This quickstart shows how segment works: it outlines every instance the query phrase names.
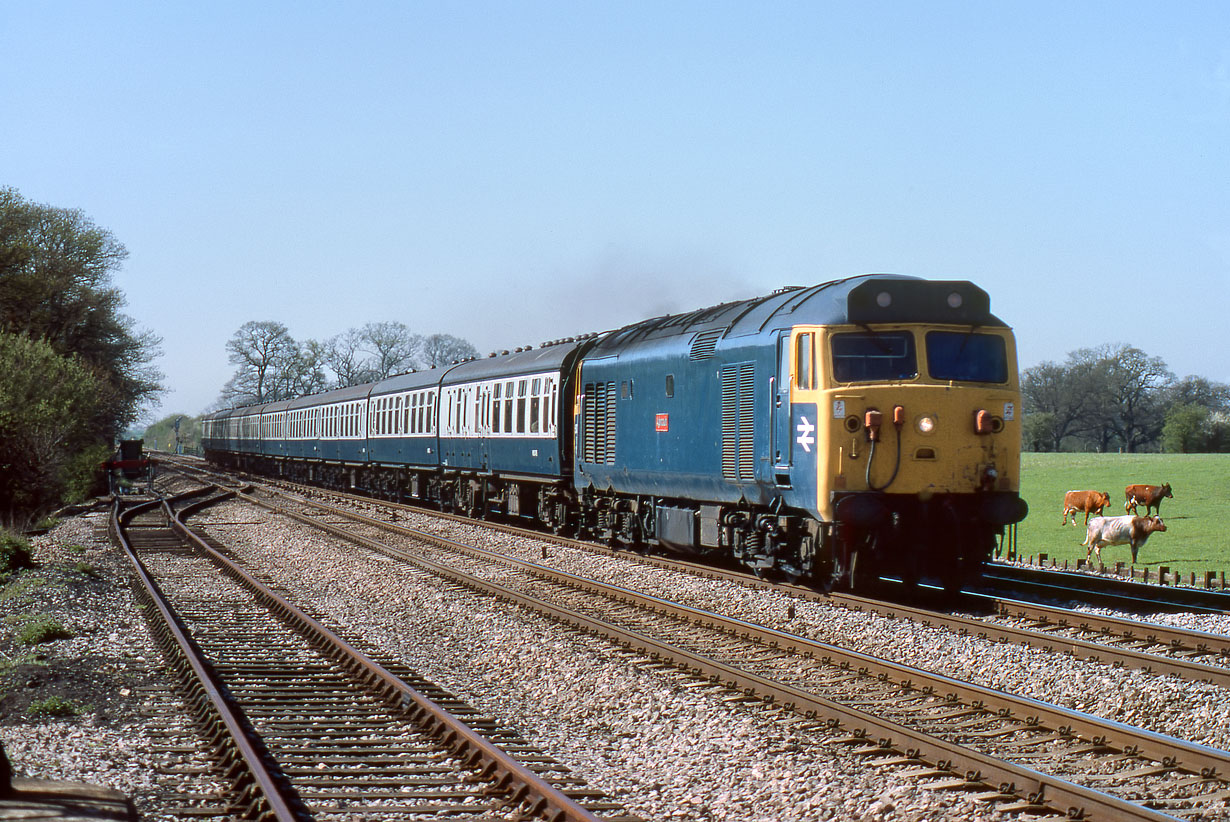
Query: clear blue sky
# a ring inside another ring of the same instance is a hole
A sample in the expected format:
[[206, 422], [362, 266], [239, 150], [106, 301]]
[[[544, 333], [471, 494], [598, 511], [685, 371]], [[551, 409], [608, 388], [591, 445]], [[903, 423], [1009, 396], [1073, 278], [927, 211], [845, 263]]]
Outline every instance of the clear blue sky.
[[991, 293], [993, 310], [1016, 328], [1023, 368], [1082, 347], [1122, 341], [1164, 358], [1174, 372], [1230, 381], [1230, 2], [1034, 2], [1021, 2], [241, 3], [9, 2], [0, 7], [0, 181], [38, 202], [81, 209], [125, 244], [131, 256], [116, 279], [138, 324], [163, 336], [169, 393], [158, 413], [201, 411], [231, 375], [224, 343], [248, 319], [280, 320], [299, 338], [326, 338], [369, 321], [400, 320], [418, 332], [466, 336], [484, 353], [850, 274], [884, 271], [976, 281]]

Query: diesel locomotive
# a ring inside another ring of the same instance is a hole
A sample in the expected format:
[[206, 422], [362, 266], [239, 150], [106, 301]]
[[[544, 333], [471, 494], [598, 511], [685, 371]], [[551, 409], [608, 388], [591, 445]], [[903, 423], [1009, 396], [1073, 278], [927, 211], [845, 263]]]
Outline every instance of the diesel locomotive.
[[298, 399], [217, 412], [204, 420], [203, 443], [207, 459], [226, 466], [398, 500], [415, 500], [476, 516], [534, 520], [544, 527], [639, 550], [651, 547], [735, 561], [760, 574], [807, 580], [824, 588], [865, 588], [887, 575], [913, 585], [925, 577], [953, 590], [978, 573], [1006, 528], [1024, 518], [1027, 505], [1019, 498], [1020, 400], [1013, 332], [990, 311], [988, 294], [968, 281], [928, 281], [899, 275], [864, 275], [636, 323], [604, 334], [573, 338]]

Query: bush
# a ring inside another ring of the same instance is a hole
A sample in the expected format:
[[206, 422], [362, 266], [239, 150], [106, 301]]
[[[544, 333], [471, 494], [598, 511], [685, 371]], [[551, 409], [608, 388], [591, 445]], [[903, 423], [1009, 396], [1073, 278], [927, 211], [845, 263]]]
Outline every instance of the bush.
[[29, 542], [21, 535], [0, 528], [0, 573], [10, 573], [21, 568], [28, 568], [33, 566]]
[[52, 696], [43, 700], [32, 702], [27, 709], [27, 713], [33, 716], [52, 717], [65, 717], [79, 715], [82, 711], [81, 707], [71, 700], [56, 696]]
[[16, 632], [15, 639], [18, 643], [25, 645], [41, 644], [58, 640], [71, 638], [75, 635], [66, 629], [55, 617], [49, 614], [42, 614], [24, 623]]

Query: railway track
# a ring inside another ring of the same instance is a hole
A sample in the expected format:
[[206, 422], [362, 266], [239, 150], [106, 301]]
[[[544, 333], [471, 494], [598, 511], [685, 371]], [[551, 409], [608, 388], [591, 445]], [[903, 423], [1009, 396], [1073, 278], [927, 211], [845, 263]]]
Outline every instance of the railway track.
[[[948, 601], [938, 602], [933, 606], [884, 601], [858, 595], [838, 593], [824, 594], [803, 586], [786, 585], [758, 579], [740, 570], [729, 570], [670, 558], [641, 555], [511, 525], [484, 521], [481, 527], [523, 537], [705, 577], [780, 592], [811, 601], [828, 602], [853, 611], [879, 614], [888, 618], [909, 620], [924, 626], [942, 628], [960, 636], [972, 636], [996, 642], [1017, 644], [1068, 655], [1083, 660], [1137, 669], [1230, 688], [1230, 638], [1222, 635], [1106, 614], [1094, 614], [1039, 602], [1029, 602], [1008, 596], [966, 592], [957, 604], [966, 613], [988, 615], [981, 618], [952, 612]], [[319, 494], [338, 497], [367, 511], [404, 510], [471, 525], [480, 524], [471, 518], [359, 496], [328, 492], [288, 483], [269, 483], [299, 494]], [[1110, 599], [1121, 608], [1141, 607], [1141, 601], [1123, 593]], [[1127, 590], [1160, 588], [1138, 584]], [[1089, 575], [1062, 575], [1084, 579]]]
[[1212, 614], [1230, 614], [1230, 592], [1181, 586], [1149, 584], [1085, 573], [1026, 567], [991, 562], [984, 576], [984, 589], [993, 592], [1008, 591], [1017, 596], [1024, 594], [1050, 600], [1083, 602], [1092, 605], [1134, 611], [1186, 612]]
[[483, 591], [599, 635], [757, 698], [775, 701], [845, 734], [844, 740], [871, 758], [904, 767], [939, 784], [976, 791], [984, 798], [1001, 800], [1004, 810], [1083, 815], [1089, 818], [1156, 819], [1226, 815], [1230, 754], [887, 661], [581, 577], [385, 523], [309, 500], [247, 498], [338, 536], [409, 562], [473, 589]]
[[[138, 592], [205, 736], [217, 748], [214, 772], [228, 784], [224, 796], [181, 810], [184, 815], [218, 814], [246, 818], [301, 820], [323, 815], [367, 819], [466, 819], [629, 820], [621, 808], [582, 786], [561, 767], [523, 740], [392, 661], [373, 659], [240, 569], [219, 551], [184, 528], [168, 505], [152, 502], [121, 512], [117, 504], [112, 528], [136, 569]], [[188, 513], [220, 499], [216, 496], [182, 508]]]

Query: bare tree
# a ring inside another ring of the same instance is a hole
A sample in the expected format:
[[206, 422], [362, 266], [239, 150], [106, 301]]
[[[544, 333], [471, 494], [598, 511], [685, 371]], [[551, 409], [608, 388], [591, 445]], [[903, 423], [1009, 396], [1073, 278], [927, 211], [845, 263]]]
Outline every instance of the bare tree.
[[326, 345], [318, 341], [308, 340], [296, 346], [295, 354], [279, 365], [278, 373], [279, 389], [278, 393], [283, 398], [297, 397], [321, 392], [329, 388], [329, 382], [324, 370], [325, 366]]
[[333, 337], [325, 345], [324, 363], [335, 373], [335, 387], [346, 387], [372, 381], [375, 377], [363, 355], [364, 336], [360, 330], [354, 328]]
[[415, 356], [422, 342], [421, 336], [413, 333], [401, 322], [392, 321], [388, 322], [369, 323], [363, 327], [361, 333], [365, 350], [373, 355], [367, 365], [374, 375], [374, 379], [383, 379], [393, 374], [411, 369], [416, 366]]
[[478, 350], [468, 341], [448, 334], [432, 334], [425, 339], [422, 345], [422, 359], [425, 367], [433, 367], [445, 365], [478, 356]]
[[236, 373], [223, 389], [222, 396], [232, 404], [254, 404], [284, 398], [285, 381], [280, 372], [298, 357], [298, 347], [285, 326], [275, 321], [250, 321], [239, 328], [226, 346], [230, 362], [238, 367]]

